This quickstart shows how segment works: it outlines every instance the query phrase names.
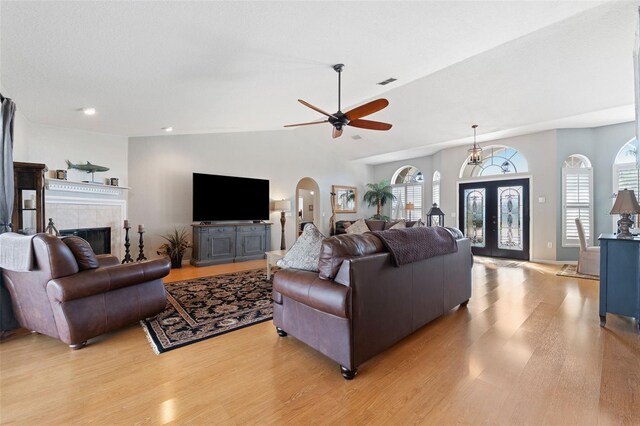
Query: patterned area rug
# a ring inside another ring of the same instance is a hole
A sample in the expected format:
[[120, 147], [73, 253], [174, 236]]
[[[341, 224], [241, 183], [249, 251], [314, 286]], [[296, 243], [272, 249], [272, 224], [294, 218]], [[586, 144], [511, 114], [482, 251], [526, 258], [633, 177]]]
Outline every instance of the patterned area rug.
[[266, 277], [266, 272], [264, 268], [253, 270], [199, 278], [165, 284], [167, 292], [167, 308], [155, 317], [144, 319], [141, 323], [154, 352], [158, 354], [265, 321], [272, 319], [271, 283]]
[[599, 281], [599, 276], [590, 275], [582, 274], [577, 272], [577, 265], [564, 264], [561, 269], [561, 270], [556, 273], [557, 276], [565, 276], [593, 280]]

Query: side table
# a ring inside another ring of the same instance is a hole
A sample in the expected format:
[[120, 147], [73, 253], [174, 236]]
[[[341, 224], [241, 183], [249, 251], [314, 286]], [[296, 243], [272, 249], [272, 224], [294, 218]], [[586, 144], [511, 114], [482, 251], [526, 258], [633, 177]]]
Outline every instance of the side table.
[[271, 270], [272, 266], [275, 266], [276, 262], [280, 259], [284, 257], [287, 252], [287, 250], [275, 250], [273, 251], [269, 251], [265, 252], [267, 263], [267, 279], [269, 280], [271, 277]]

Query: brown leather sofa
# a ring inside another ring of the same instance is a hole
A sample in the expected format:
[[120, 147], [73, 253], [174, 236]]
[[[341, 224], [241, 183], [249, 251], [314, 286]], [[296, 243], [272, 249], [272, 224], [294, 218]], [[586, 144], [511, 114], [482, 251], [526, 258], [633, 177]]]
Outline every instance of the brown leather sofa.
[[280, 336], [292, 335], [340, 364], [343, 376], [347, 379], [353, 378], [359, 366], [424, 325], [442, 315], [457, 305], [465, 306], [471, 296], [471, 270], [473, 262], [470, 241], [466, 238], [457, 239], [457, 252], [430, 258], [398, 267], [392, 266], [389, 254], [375, 235], [367, 233], [360, 235], [341, 235], [325, 239], [321, 251], [318, 273], [291, 269], [281, 270], [275, 275], [273, 285], [274, 323]]
[[61, 239], [45, 234], [37, 234], [32, 241], [35, 263], [32, 271], [18, 271], [2, 270], [4, 283], [10, 294], [14, 313], [20, 325], [29, 330], [60, 339], [74, 349], [81, 348], [89, 339], [159, 313], [165, 309], [166, 295], [162, 279], [170, 272], [170, 263], [166, 258], [122, 265], [114, 255], [95, 255], [86, 241], [78, 237], [68, 237]]

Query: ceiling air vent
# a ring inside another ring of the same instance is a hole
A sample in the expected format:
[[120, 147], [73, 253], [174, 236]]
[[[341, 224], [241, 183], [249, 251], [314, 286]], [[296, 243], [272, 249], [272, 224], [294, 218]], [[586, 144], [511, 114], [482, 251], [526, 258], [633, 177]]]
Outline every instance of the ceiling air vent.
[[383, 86], [396, 81], [398, 80], [395, 78], [389, 78], [385, 80], [378, 83], [376, 84], [379, 85], [383, 85]]

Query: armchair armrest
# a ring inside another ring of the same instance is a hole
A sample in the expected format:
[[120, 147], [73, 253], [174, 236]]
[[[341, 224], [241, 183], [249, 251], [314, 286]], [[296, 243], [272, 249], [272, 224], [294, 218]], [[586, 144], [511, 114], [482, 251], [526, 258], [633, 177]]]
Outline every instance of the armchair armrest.
[[169, 274], [170, 268], [170, 262], [166, 259], [155, 259], [147, 261], [87, 270], [68, 276], [51, 280], [47, 283], [47, 293], [51, 301], [64, 302], [94, 295], [125, 287], [163, 278]]
[[113, 266], [120, 265], [120, 261], [119, 260], [116, 256], [108, 254], [104, 254], [102, 255], [96, 255], [99, 265], [99, 267], [108, 267]]

